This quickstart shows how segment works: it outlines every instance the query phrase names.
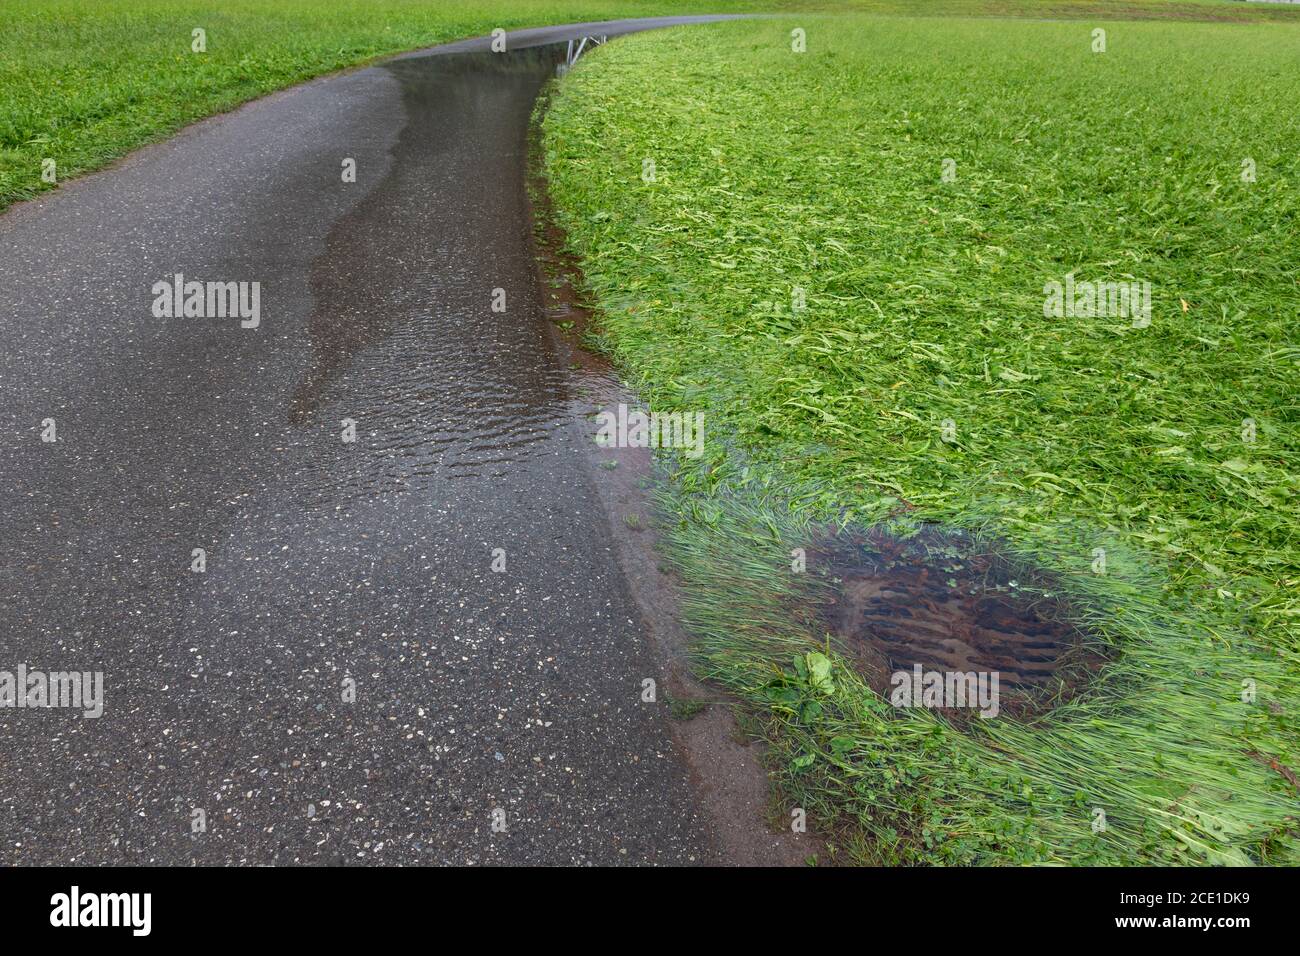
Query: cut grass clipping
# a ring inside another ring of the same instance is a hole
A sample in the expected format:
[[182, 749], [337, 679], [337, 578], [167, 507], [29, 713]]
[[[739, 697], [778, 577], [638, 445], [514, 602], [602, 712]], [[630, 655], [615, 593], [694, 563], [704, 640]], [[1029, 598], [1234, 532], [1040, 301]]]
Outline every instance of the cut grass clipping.
[[[1296, 478], [1300, 302], [1293, 246], [1300, 229], [1300, 30], [1287, 26], [1107, 23], [1105, 52], [1094, 52], [1093, 23], [805, 18], [712, 26], [630, 38], [596, 51], [560, 84], [545, 122], [546, 161], [557, 212], [603, 311], [604, 339], [654, 411], [705, 411], [706, 455], [670, 461], [662, 492], [666, 547], [685, 579], [685, 610], [706, 676], [732, 689], [759, 715], [773, 746], [783, 803], [807, 809], [841, 858], [898, 863], [1298, 863], [1300, 532]], [[829, 581], [815, 577], [816, 543], [829, 523], [860, 535], [884, 525], [903, 539], [927, 522], [987, 543], [1060, 588], [1101, 669], [1054, 707], [959, 723], [931, 710], [896, 708], [877, 692], [817, 611]], [[1045, 316], [1050, 281], [1148, 281], [1151, 320], [1109, 313]], [[806, 30], [807, 53], [792, 52], [792, 28]], [[802, 547], [811, 568], [800, 573], [790, 554]]]

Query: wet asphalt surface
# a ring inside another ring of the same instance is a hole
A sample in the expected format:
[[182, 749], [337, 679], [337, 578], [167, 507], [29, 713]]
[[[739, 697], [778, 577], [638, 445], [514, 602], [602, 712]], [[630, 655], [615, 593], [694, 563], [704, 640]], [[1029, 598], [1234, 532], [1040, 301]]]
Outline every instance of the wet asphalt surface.
[[[0, 864], [581, 863], [715, 863], [714, 841], [667, 728], [665, 707], [641, 703], [642, 679], [656, 676], [581, 445], [587, 439], [568, 411], [567, 375], [549, 343], [534, 264], [524, 186], [528, 113], [555, 61], [539, 44], [590, 32], [585, 26], [512, 33], [509, 54], [489, 54], [482, 39], [312, 83], [199, 125], [111, 170], [0, 216], [0, 489], [0, 669], [103, 671], [104, 716], [88, 720], [73, 710], [0, 708]], [[180, 272], [189, 280], [259, 281], [261, 325], [244, 329], [237, 318], [154, 318], [152, 284]], [[343, 159], [356, 159], [357, 182], [343, 183]], [[192, 571], [193, 548], [206, 550], [206, 571]], [[622, 22], [599, 28], [612, 36], [642, 24]], [[506, 312], [493, 312], [494, 289], [504, 289]], [[57, 442], [42, 441], [46, 419], [54, 419]], [[344, 419], [355, 422], [356, 441], [344, 442]], [[504, 550], [505, 571], [493, 571], [494, 549]]]

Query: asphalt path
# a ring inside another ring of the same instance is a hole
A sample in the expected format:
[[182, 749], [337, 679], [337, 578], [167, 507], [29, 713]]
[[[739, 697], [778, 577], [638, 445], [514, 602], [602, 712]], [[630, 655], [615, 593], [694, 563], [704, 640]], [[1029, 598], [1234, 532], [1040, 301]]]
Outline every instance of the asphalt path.
[[[103, 716], [68, 708], [0, 707], [0, 864], [439, 863], [719, 863], [719, 848], [661, 706], [642, 702], [643, 680], [657, 676], [581, 443], [588, 440], [568, 409], [569, 380], [546, 331], [524, 191], [528, 114], [555, 60], [550, 44], [708, 18], [671, 18], [525, 30], [507, 36], [508, 53], [491, 53], [482, 37], [308, 83], [191, 127], [170, 141], [0, 216], [0, 489], [0, 672], [103, 672]], [[246, 282], [245, 315], [159, 315], [157, 283], [171, 283]]]

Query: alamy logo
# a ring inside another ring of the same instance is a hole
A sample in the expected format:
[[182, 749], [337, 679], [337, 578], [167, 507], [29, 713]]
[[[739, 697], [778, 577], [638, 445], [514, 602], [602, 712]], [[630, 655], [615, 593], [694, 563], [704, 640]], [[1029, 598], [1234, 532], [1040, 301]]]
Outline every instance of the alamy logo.
[[630, 410], [626, 404], [619, 404], [616, 410], [604, 410], [595, 417], [601, 423], [595, 441], [603, 447], [636, 448], [666, 448], [685, 449], [686, 457], [697, 458], [703, 454], [703, 412], [646, 413], [637, 409]]
[[926, 671], [917, 663], [911, 672], [897, 671], [891, 675], [891, 702], [895, 707], [940, 709], [949, 708], [978, 708], [981, 719], [997, 717], [999, 710], [999, 684], [1000, 672], [984, 672]]
[[1043, 286], [1044, 298], [1043, 315], [1050, 318], [1085, 318], [1098, 317], [1131, 318], [1134, 328], [1144, 328], [1150, 325], [1151, 311], [1151, 284], [1147, 280], [1111, 281], [1076, 281], [1072, 272], [1064, 276], [1064, 282], [1050, 280]]
[[51, 898], [50, 924], [55, 927], [130, 927], [136, 937], [148, 936], [151, 931], [151, 893], [92, 893], [82, 894], [75, 884], [68, 893], [54, 894]]
[[155, 283], [151, 290], [155, 297], [151, 313], [157, 318], [215, 318], [238, 317], [242, 328], [257, 328], [260, 324], [260, 283], [243, 281], [186, 281], [182, 273], [175, 273], [171, 279], [164, 278]]
[[19, 664], [15, 671], [0, 670], [0, 708], [60, 708], [81, 709], [83, 718], [99, 718], [103, 713], [104, 676], [102, 672], [55, 672], [29, 671], [25, 665]]

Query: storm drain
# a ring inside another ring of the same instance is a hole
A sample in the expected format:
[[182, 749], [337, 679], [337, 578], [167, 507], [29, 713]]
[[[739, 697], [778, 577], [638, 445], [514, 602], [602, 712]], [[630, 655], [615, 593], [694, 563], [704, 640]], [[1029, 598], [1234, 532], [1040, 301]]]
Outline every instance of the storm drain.
[[900, 680], [898, 674], [997, 674], [1004, 711], [1023, 716], [1044, 711], [1074, 696], [1106, 661], [1075, 620], [1076, 615], [1059, 582], [1046, 572], [1027, 568], [999, 553], [996, 547], [959, 531], [928, 527], [914, 535], [899, 538], [881, 529], [821, 535], [807, 551], [807, 570], [820, 582], [817, 617], [857, 666], [868, 684], [887, 697]]

